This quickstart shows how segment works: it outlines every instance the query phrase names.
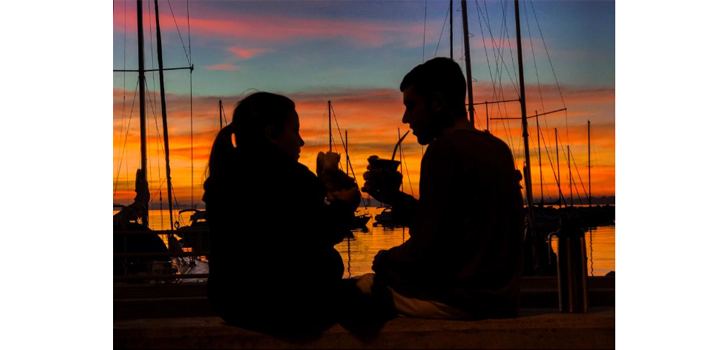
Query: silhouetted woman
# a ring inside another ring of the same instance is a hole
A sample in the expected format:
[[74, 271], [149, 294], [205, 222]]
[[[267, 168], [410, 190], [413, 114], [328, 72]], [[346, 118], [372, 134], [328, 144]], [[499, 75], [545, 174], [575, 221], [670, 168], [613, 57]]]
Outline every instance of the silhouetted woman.
[[236, 106], [231, 124], [221, 130], [214, 142], [210, 157], [208, 178], [205, 184], [206, 217], [210, 225], [211, 247], [208, 292], [210, 300], [217, 313], [227, 322], [245, 328], [291, 338], [316, 336], [335, 323], [340, 281], [344, 271], [342, 259], [333, 246], [343, 240], [352, 222], [359, 197], [357, 187], [330, 196], [335, 200], [328, 205], [325, 201], [327, 194], [324, 184], [306, 167], [298, 162], [300, 149], [305, 144], [299, 134], [299, 121], [293, 101], [283, 96], [259, 91], [247, 97]]

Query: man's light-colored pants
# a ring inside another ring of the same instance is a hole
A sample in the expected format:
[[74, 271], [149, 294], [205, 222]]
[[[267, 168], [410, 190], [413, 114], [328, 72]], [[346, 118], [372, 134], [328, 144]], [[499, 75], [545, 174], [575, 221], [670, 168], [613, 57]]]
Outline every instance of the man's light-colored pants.
[[[395, 308], [400, 316], [415, 318], [440, 319], [453, 319], [458, 320], [473, 319], [473, 316], [462, 311], [442, 303], [435, 301], [424, 300], [406, 297], [398, 293], [390, 287], [388, 287], [392, 295]], [[356, 286], [365, 294], [371, 294], [371, 289], [374, 283], [375, 273], [370, 273], [364, 275], [358, 279]]]

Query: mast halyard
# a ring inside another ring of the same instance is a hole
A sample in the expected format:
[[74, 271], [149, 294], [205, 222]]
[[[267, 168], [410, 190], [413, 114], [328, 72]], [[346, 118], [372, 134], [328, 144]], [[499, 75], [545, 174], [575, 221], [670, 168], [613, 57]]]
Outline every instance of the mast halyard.
[[[137, 0], [137, 14], [138, 36], [138, 48], [139, 96], [140, 121], [141, 145], [141, 161], [142, 179], [143, 183], [147, 183], [147, 149], [146, 122], [145, 89], [145, 80], [144, 53], [144, 49], [142, 0]], [[148, 227], [148, 218], [147, 207], [141, 216], [142, 225]]]
[[[349, 155], [349, 145], [348, 132], [349, 131], [345, 130], [345, 141], [346, 163], [346, 172], [348, 175], [352, 173], [352, 176], [355, 181], [357, 181], [354, 172], [351, 167]], [[367, 205], [364, 199], [361, 195], [360, 199], [363, 206], [366, 211], [367, 209]]]
[[535, 222], [533, 206], [531, 171], [529, 149], [527, 116], [526, 109], [526, 101], [524, 81], [524, 76], [520, 24], [518, 0], [514, 1], [515, 7], [516, 41], [518, 53], [519, 81], [520, 89], [520, 98], [522, 121], [525, 158], [525, 173], [526, 195], [530, 227], [529, 227], [534, 237]]
[[157, 0], [154, 1], [155, 7], [156, 30], [157, 40], [157, 49], [160, 87], [161, 109], [163, 128], [163, 133], [165, 154], [167, 191], [169, 211], [169, 217], [172, 231], [174, 229], [173, 220], [173, 214], [172, 187], [169, 156], [169, 142], [166, 105], [164, 82], [164, 68], [162, 50], [162, 42], [159, 17], [158, 2]]
[[475, 128], [474, 117], [475, 112], [473, 98], [472, 81], [471, 62], [470, 58], [469, 35], [468, 27], [467, 10], [467, 5], [466, 0], [462, 0], [461, 2], [463, 22], [464, 38], [464, 51], [467, 80], [468, 107], [469, 119], [474, 129]]

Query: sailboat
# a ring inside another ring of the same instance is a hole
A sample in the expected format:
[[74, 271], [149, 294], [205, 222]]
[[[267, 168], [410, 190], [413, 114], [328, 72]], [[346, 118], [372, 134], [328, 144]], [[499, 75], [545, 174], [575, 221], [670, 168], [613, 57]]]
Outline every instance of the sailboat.
[[[114, 217], [114, 274], [116, 280], [132, 280], [137, 278], [132, 275], [147, 275], [151, 278], [170, 280], [178, 273], [192, 273], [197, 265], [192, 257], [189, 261], [184, 257], [188, 256], [175, 236], [176, 231], [152, 231], [149, 227], [148, 210], [150, 195], [147, 177], [147, 141], [145, 107], [145, 73], [149, 71], [145, 69], [144, 56], [143, 5], [142, 0], [137, 0], [138, 50], [138, 70], [113, 70], [117, 72], [138, 72], [141, 145], [141, 169], [137, 169], [135, 187], [136, 196], [133, 203], [122, 208]], [[157, 54], [161, 104], [165, 158], [165, 167], [169, 216], [172, 223], [173, 213], [172, 181], [170, 174], [168, 130], [167, 123], [167, 110], [165, 98], [164, 70], [189, 69], [192, 73], [193, 67], [164, 69], [162, 51], [162, 40], [158, 7], [158, 1], [154, 0], [157, 41]], [[165, 235], [167, 243], [163, 242], [159, 235]]]
[[[571, 208], [560, 210], [549, 208], [537, 208], [534, 203], [530, 154], [528, 136], [528, 119], [537, 118], [544, 115], [563, 111], [567, 112], [567, 108], [560, 109], [539, 114], [536, 112], [534, 116], [528, 116], [526, 102], [523, 51], [521, 35], [519, 0], [514, 0], [514, 14], [518, 72], [519, 98], [515, 100], [486, 102], [483, 104], [497, 103], [520, 102], [521, 118], [493, 118], [497, 119], [520, 119], [522, 123], [522, 134], [524, 150], [524, 160], [523, 173], [527, 215], [526, 240], [526, 264], [524, 274], [551, 274], [555, 269], [544, 265], [548, 260], [546, 256], [542, 256], [547, 250], [548, 242], [545, 235], [548, 228], [543, 226], [560, 225], [560, 219], [573, 215], [573, 219], [577, 220], [577, 214], [584, 212], [591, 213], [584, 216], [585, 224], [590, 225], [600, 223], [611, 218], [614, 220], [614, 207], [602, 213], [598, 208], [572, 208], [572, 190], [573, 180], [571, 168], [569, 169], [570, 179], [569, 183]], [[472, 75], [470, 66], [469, 36], [467, 22], [467, 7], [466, 0], [462, 0], [465, 58], [468, 89], [468, 109], [470, 120], [474, 126], [474, 106], [482, 103], [473, 103], [472, 86]], [[560, 177], [558, 173], [558, 201], [565, 200], [560, 189]], [[568, 145], [568, 168], [570, 168], [570, 153]], [[588, 155], [589, 151], [589, 120], [588, 122]], [[544, 204], [544, 199], [542, 193], [540, 204]], [[559, 153], [557, 164], [559, 170]], [[540, 144], [538, 131], [538, 145]]]
[[[183, 247], [201, 251], [208, 251], [210, 248], [210, 235], [209, 225], [205, 218], [205, 210], [194, 208], [181, 210], [178, 214], [180, 216], [185, 213], [191, 213], [189, 219], [189, 224], [185, 226], [180, 226], [180, 224], [177, 220], [174, 224], [178, 232], [181, 236], [181, 242]], [[218, 100], [219, 124], [219, 130], [222, 130], [223, 126], [224, 109], [222, 100]]]
[[[535, 215], [536, 208], [534, 203], [528, 135], [528, 119], [532, 118], [527, 115], [525, 84], [522, 49], [519, 0], [514, 0], [515, 37], [518, 68], [519, 95], [517, 99], [508, 100], [504, 98], [497, 101], [474, 102], [470, 50], [470, 36], [468, 28], [468, 17], [467, 0], [462, 0], [461, 4], [463, 32], [464, 55], [468, 102], [467, 106], [470, 124], [475, 125], [475, 105], [485, 104], [487, 110], [488, 104], [499, 104], [519, 102], [521, 114], [521, 118], [498, 118], [502, 119], [520, 119], [522, 123], [522, 131], [524, 154], [524, 164], [522, 171], [524, 182], [527, 215], [526, 220], [525, 248], [526, 262], [525, 273], [532, 274], [543, 273], [544, 268], [543, 263], [549, 260], [539, 255], [546, 250], [547, 243], [544, 238], [536, 233], [537, 227]], [[489, 132], [489, 114], [486, 121]], [[452, 14], [452, 0], [450, 2], [450, 14]], [[452, 40], [451, 42], [451, 59], [452, 57]], [[452, 27], [451, 29], [451, 41], [452, 39]]]
[[[366, 211], [356, 210], [354, 219], [350, 229], [353, 230], [362, 230], [362, 232], [368, 232], [367, 224], [371, 218], [371, 215], [367, 213], [367, 206], [362, 198], [360, 199]], [[347, 133], [347, 129], [345, 132], [345, 139], [343, 140], [341, 134], [341, 139], [346, 155], [346, 167], [345, 172], [348, 176], [341, 174], [340, 178], [349, 176], [356, 185], [357, 183], [352, 168], [349, 157], [349, 147]], [[333, 110], [331, 101], [328, 101], [328, 152], [332, 154], [332, 124]], [[321, 173], [324, 174], [324, 170], [321, 169], [326, 166], [318, 164], [317, 172], [318, 176], [322, 176]], [[339, 166], [339, 159], [336, 160]]]

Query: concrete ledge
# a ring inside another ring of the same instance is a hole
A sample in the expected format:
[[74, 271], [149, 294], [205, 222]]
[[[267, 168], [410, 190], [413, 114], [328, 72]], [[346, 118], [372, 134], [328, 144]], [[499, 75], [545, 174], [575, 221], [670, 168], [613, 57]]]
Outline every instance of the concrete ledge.
[[[121, 320], [151, 318], [206, 317], [217, 316], [211, 306], [206, 293], [206, 285], [202, 283], [184, 283], [182, 284], [124, 285], [120, 284], [114, 287], [114, 320]], [[553, 277], [529, 277], [521, 279], [521, 290], [520, 305], [522, 309], [557, 308], [558, 304], [557, 279]], [[589, 277], [588, 282], [588, 301], [590, 307], [611, 307], [615, 305], [615, 279], [606, 277]]]
[[533, 309], [524, 311], [525, 316], [513, 319], [472, 321], [446, 321], [400, 318], [388, 322], [378, 338], [370, 344], [364, 344], [339, 325], [327, 330], [319, 340], [306, 344], [293, 344], [262, 334], [227, 325], [220, 318], [212, 317], [145, 319], [114, 321], [114, 348], [140, 348], [163, 349], [188, 348], [259, 349], [269, 348], [292, 349], [316, 348], [321, 349], [379, 349], [414, 348], [419, 349], [442, 348], [511, 348], [526, 349], [563, 348], [586, 349], [614, 348], [615, 338], [615, 308], [593, 309], [588, 314], [560, 314], [555, 311]]

